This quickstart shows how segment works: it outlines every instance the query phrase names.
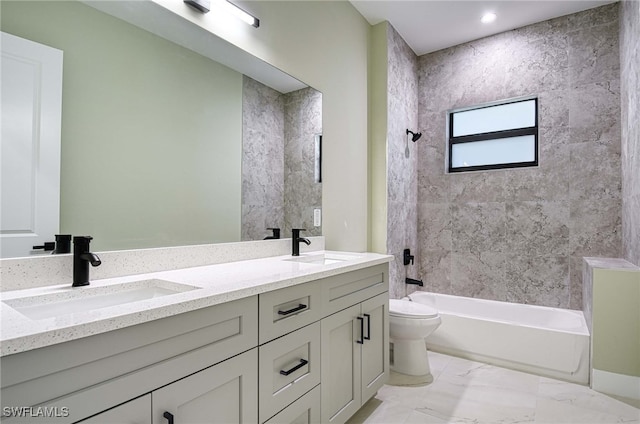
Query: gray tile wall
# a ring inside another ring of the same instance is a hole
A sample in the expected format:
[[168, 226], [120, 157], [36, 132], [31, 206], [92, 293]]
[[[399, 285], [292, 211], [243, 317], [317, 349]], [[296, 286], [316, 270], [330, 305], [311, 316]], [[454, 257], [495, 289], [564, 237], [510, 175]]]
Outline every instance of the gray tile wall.
[[622, 211], [623, 255], [626, 260], [640, 266], [640, 105], [640, 1], [621, 1], [620, 32], [620, 52], [622, 132]]
[[305, 236], [321, 236], [321, 226], [313, 227], [313, 208], [322, 208], [322, 184], [314, 182], [314, 165], [315, 153], [314, 134], [322, 134], [322, 94], [311, 87], [284, 94], [272, 89], [244, 75], [243, 84], [242, 228], [242, 240], [260, 240], [272, 233], [265, 228], [276, 227], [281, 229], [281, 238], [291, 237], [291, 228], [306, 228]]
[[418, 145], [422, 139], [416, 143], [409, 141], [405, 130], [418, 131], [418, 64], [416, 55], [391, 25], [388, 25], [387, 40], [388, 51], [387, 88], [388, 115], [387, 122], [387, 253], [395, 256], [395, 260], [390, 265], [390, 294], [392, 298], [399, 298], [414, 290], [417, 286], [405, 286], [405, 277], [417, 278], [419, 268], [417, 260], [414, 266], [403, 266], [403, 250], [408, 247], [417, 258], [418, 231], [417, 224], [417, 181]]
[[271, 233], [265, 228], [273, 227], [284, 228], [284, 137], [285, 115], [282, 94], [244, 75], [243, 80], [243, 144], [242, 167], [242, 202], [241, 241], [260, 240]]
[[308, 236], [322, 235], [321, 226], [313, 227], [313, 208], [322, 208], [322, 183], [316, 183], [314, 177], [315, 151], [314, 136], [322, 133], [322, 93], [310, 87], [284, 95], [284, 218], [283, 237], [290, 237], [291, 228], [303, 228], [307, 230], [303, 235]]
[[[521, 28], [419, 57], [419, 127], [425, 134], [419, 143], [418, 184], [418, 234], [420, 274], [425, 281], [425, 290], [458, 295], [576, 309], [582, 308], [582, 256], [618, 257], [621, 253], [620, 71], [618, 25], [618, 4], [613, 4]], [[534, 168], [445, 175], [445, 148], [446, 110], [528, 95], [537, 95], [539, 99], [539, 126], [540, 166]]]

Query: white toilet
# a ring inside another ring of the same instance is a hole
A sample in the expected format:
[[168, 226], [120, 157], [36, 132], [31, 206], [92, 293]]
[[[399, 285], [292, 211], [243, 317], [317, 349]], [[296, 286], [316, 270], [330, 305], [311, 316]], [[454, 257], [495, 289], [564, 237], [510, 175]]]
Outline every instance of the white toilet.
[[390, 333], [390, 340], [392, 344], [393, 354], [391, 364], [391, 370], [405, 375], [431, 377], [430, 369], [425, 340], [442, 322], [437, 310], [429, 306], [408, 300], [390, 299], [389, 309]]

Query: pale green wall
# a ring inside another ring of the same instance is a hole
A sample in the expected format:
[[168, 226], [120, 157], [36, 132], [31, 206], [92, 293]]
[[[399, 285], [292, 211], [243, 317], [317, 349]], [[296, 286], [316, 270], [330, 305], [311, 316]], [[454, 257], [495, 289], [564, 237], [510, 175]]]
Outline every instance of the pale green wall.
[[2, 31], [64, 50], [61, 200], [61, 232], [94, 235], [93, 249], [104, 250], [231, 241], [240, 240], [240, 227], [242, 84], [241, 74], [156, 36], [76, 2], [24, 2], [2, 1]]
[[593, 303], [592, 350], [592, 367], [599, 370], [626, 375], [640, 377], [640, 272], [605, 269], [594, 269], [593, 274]]
[[369, 155], [370, 222], [369, 251], [387, 254], [387, 116], [387, 71], [388, 65], [387, 42], [388, 22], [383, 22], [371, 28], [369, 55]]
[[279, 68], [322, 92], [323, 102], [323, 233], [326, 237], [326, 245], [329, 249], [365, 251], [368, 244], [368, 186], [367, 95], [368, 82], [367, 69], [368, 36], [370, 25], [347, 1], [258, 1], [238, 2], [242, 7], [259, 18], [261, 23], [258, 29], [212, 14], [203, 15], [193, 11], [181, 1], [169, 0], [155, 0], [156, 2], [199, 25], [220, 37]]

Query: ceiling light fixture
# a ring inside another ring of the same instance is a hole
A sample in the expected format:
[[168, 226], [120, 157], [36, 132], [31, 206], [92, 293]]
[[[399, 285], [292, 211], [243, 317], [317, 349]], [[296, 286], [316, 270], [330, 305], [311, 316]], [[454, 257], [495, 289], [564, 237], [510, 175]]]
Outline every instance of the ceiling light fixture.
[[496, 17], [497, 17], [495, 13], [491, 12], [487, 12], [489, 13], [486, 13], [482, 16], [481, 21], [482, 23], [487, 24], [492, 22], [495, 21]]
[[[242, 9], [227, 0], [213, 0], [213, 7], [224, 11], [235, 16], [253, 27], [258, 28], [260, 23], [259, 19], [251, 15]], [[210, 0], [184, 0], [185, 3], [203, 13], [208, 13], [210, 10], [212, 5]]]
[[184, 3], [194, 8], [202, 13], [208, 13], [210, 10], [210, 4], [209, 0], [184, 0]]
[[247, 12], [240, 8], [234, 4], [226, 0], [224, 0], [219, 3], [221, 7], [225, 9], [229, 13], [234, 15], [246, 23], [253, 26], [253, 27], [258, 28], [260, 24], [259, 19], [253, 16]]

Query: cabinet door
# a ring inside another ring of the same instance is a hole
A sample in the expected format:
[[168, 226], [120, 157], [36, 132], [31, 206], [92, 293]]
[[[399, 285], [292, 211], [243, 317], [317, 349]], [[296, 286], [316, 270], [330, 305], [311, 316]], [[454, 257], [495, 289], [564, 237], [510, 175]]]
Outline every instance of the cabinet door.
[[168, 424], [172, 422], [181, 424], [236, 423], [254, 423], [258, 421], [257, 410], [257, 347], [249, 351], [185, 378], [156, 391], [152, 392], [153, 418], [153, 424]]
[[361, 326], [361, 321], [356, 318], [360, 316], [360, 305], [358, 304], [329, 316], [321, 321], [321, 422], [326, 423], [343, 423], [361, 407], [361, 346], [358, 342], [362, 339]]
[[362, 404], [371, 398], [388, 379], [389, 372], [388, 319], [388, 310], [389, 298], [387, 292], [367, 300], [361, 304], [361, 311], [364, 317], [365, 335], [366, 338], [362, 347]]
[[151, 424], [151, 395], [147, 394], [94, 416], [88, 419], [78, 422], [84, 424]]

